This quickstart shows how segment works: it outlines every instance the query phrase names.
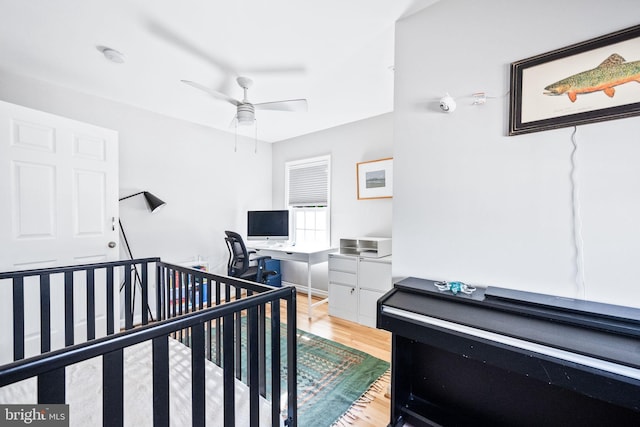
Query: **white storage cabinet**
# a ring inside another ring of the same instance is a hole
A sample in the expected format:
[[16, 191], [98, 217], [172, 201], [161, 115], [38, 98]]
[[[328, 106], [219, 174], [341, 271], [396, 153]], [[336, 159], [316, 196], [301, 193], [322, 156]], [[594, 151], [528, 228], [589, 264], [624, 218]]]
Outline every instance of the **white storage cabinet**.
[[385, 293], [392, 288], [391, 263], [391, 256], [372, 258], [335, 253], [331, 253], [329, 257], [328, 265], [329, 271], [329, 315], [338, 317], [372, 327], [376, 327], [376, 318], [377, 300]]

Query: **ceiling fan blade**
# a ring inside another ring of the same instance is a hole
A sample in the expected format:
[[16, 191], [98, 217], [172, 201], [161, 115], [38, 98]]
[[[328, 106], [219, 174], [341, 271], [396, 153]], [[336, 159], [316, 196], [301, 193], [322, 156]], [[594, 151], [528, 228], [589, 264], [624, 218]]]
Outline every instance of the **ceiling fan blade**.
[[186, 80], [181, 80], [182, 82], [195, 88], [201, 90], [218, 99], [226, 101], [234, 105], [234, 106], [238, 106], [241, 102], [222, 93], [198, 83], [192, 81]]
[[230, 82], [236, 77], [240, 75], [249, 74], [305, 74], [307, 70], [305, 66], [297, 64], [291, 64], [279, 66], [265, 66], [245, 67], [239, 68], [212, 53], [211, 49], [207, 49], [203, 47], [198, 43], [187, 38], [156, 21], [151, 20], [147, 23], [147, 27], [150, 32], [178, 48], [190, 54], [211, 64], [221, 70], [225, 76], [224, 80], [217, 89], [222, 90], [230, 89]]
[[253, 104], [255, 109], [268, 110], [284, 111], [301, 112], [306, 112], [308, 108], [308, 104], [306, 99], [296, 99], [292, 100], [288, 100], [269, 102]]
[[302, 75], [306, 74], [307, 70], [305, 66], [293, 64], [285, 65], [273, 67], [265, 66], [255, 66], [244, 68], [241, 70], [243, 74], [253, 75], [255, 74], [278, 75], [285, 74]]
[[149, 30], [154, 34], [183, 50], [203, 60], [208, 62], [222, 70], [224, 73], [233, 75], [237, 73], [232, 66], [220, 58], [215, 56], [194, 42], [169, 29], [161, 24], [154, 21], [147, 22], [147, 25]]

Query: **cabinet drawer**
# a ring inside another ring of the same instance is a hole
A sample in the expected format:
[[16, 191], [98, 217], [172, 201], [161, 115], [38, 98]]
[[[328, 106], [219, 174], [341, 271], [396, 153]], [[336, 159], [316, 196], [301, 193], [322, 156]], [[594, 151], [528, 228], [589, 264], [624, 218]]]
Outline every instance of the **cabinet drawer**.
[[357, 265], [357, 258], [350, 258], [336, 257], [329, 255], [329, 262], [328, 266], [329, 270], [334, 270], [346, 272], [356, 273]]
[[251, 248], [256, 252], [256, 256], [269, 256], [276, 259], [287, 261], [292, 261], [307, 262], [309, 258], [308, 254], [303, 253], [291, 252], [287, 252], [267, 249], [259, 248]]
[[329, 315], [340, 317], [352, 321], [357, 321], [357, 295], [355, 290], [355, 286], [350, 286], [340, 285], [333, 283], [329, 283]]
[[351, 273], [339, 271], [329, 270], [329, 276], [328, 278], [330, 283], [335, 283], [356, 286], [357, 278], [356, 273]]
[[392, 288], [391, 263], [379, 262], [364, 260], [360, 260], [359, 279], [359, 287], [369, 289], [386, 292]]

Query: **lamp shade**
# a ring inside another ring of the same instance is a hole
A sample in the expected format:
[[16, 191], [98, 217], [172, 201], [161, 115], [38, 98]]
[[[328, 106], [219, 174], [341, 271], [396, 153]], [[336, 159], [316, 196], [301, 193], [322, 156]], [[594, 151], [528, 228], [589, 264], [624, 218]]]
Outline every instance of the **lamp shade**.
[[144, 190], [143, 194], [149, 208], [151, 212], [155, 211], [166, 204], [165, 202], [154, 195]]

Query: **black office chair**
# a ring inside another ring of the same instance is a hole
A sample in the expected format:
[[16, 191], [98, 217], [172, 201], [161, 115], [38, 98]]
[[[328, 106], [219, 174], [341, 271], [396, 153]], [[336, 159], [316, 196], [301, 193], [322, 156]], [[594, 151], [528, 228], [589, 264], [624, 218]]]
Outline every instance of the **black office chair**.
[[251, 257], [256, 251], [248, 251], [242, 238], [238, 233], [231, 231], [225, 231], [226, 236], [225, 239], [229, 253], [227, 274], [232, 277], [235, 277], [260, 283], [266, 283], [269, 276], [277, 274], [276, 271], [265, 270], [266, 260], [271, 259], [271, 256], [259, 256]]

